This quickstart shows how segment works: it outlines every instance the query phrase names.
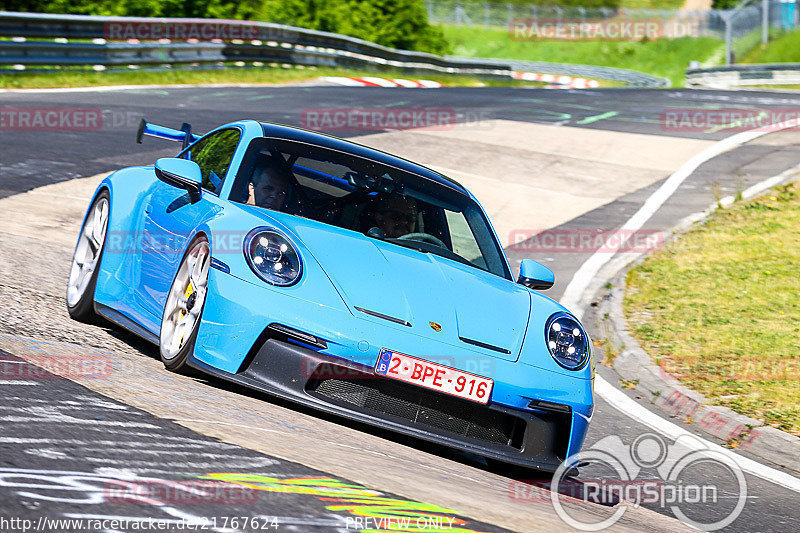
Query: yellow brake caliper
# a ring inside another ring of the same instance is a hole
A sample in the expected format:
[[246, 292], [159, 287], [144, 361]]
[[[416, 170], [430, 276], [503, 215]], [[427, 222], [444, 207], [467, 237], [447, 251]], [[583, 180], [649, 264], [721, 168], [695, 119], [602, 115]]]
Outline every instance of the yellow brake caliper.
[[[190, 280], [184, 294], [185, 298], [188, 300], [194, 292], [194, 288]], [[185, 339], [185, 331], [184, 331], [181, 338], [179, 347], [182, 346]], [[178, 321], [182, 320], [185, 315], [184, 311], [181, 311]]]

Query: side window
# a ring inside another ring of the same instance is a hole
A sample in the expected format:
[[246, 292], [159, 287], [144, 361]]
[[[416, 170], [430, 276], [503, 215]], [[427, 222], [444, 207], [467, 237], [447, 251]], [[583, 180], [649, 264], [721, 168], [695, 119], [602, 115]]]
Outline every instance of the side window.
[[188, 158], [199, 165], [202, 173], [203, 188], [218, 194], [240, 139], [240, 133], [238, 129], [226, 129], [202, 138], [188, 149]]
[[465, 216], [461, 213], [445, 210], [445, 213], [452, 243], [452, 251], [476, 265], [482, 268], [486, 268], [481, 251]]

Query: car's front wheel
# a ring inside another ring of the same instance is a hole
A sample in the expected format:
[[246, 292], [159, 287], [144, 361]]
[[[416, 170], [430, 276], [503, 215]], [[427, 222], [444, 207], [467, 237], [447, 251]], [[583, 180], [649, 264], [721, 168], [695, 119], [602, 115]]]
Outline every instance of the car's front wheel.
[[104, 190], [97, 196], [86, 217], [75, 249], [67, 287], [66, 301], [69, 314], [73, 319], [84, 322], [98, 322], [98, 317], [94, 310], [94, 296], [99, 268], [103, 253], [108, 226], [110, 207], [110, 198], [108, 192]]
[[211, 259], [208, 240], [204, 236], [200, 236], [193, 241], [183, 259], [168, 294], [162, 319], [160, 335], [160, 354], [163, 363], [168, 370], [179, 372], [188, 370], [186, 363], [193, 351], [206, 298], [209, 270]]

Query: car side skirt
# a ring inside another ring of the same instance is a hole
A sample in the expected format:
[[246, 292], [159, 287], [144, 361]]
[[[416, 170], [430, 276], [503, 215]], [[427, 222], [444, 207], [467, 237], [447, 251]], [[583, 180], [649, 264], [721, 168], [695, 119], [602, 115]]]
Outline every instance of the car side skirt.
[[95, 312], [107, 320], [120, 327], [157, 346], [161, 343], [158, 336], [148, 330], [132, 319], [120, 312], [108, 306], [95, 302]]

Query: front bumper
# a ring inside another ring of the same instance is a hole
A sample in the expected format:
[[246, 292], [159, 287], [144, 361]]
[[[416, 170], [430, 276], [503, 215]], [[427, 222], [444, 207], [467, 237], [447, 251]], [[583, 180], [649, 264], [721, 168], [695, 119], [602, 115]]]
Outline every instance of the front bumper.
[[[347, 310], [317, 304], [269, 287], [261, 287], [212, 269], [209, 278], [208, 296], [191, 365], [210, 374], [354, 420], [514, 464], [550, 471], [555, 470], [566, 457], [580, 451], [592, 413], [592, 381], [550, 372], [523, 363], [481, 355], [470, 348], [438, 343], [410, 334], [405, 327], [353, 315]], [[372, 370], [382, 346], [491, 378], [496, 382], [488, 406], [379, 376]], [[277, 324], [324, 339], [325, 347], [311, 346], [272, 332], [269, 324]], [[538, 401], [549, 402], [546, 408], [537, 407]], [[443, 362], [441, 354], [449, 355]]]
[[482, 405], [379, 376], [364, 366], [325, 355], [311, 349], [277, 338], [267, 338], [241, 371], [233, 374], [216, 369], [193, 357], [189, 361], [190, 366], [224, 379], [295, 401], [334, 414], [429, 441], [518, 465], [549, 471], [555, 470], [566, 456], [571, 429], [571, 413], [538, 410], [526, 412], [498, 405]]

